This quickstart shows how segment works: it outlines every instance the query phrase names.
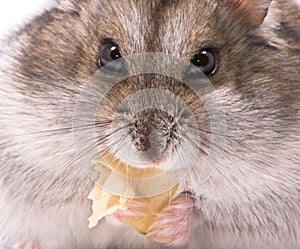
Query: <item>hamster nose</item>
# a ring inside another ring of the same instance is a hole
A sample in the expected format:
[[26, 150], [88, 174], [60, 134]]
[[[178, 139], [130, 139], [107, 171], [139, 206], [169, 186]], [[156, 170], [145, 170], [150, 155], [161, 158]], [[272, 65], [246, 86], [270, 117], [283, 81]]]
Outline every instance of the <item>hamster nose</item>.
[[160, 110], [154, 109], [149, 109], [141, 112], [135, 115], [131, 123], [130, 132], [132, 143], [141, 158], [149, 162], [156, 162], [161, 160], [165, 151], [167, 147], [168, 137], [169, 132], [170, 120], [174, 120], [168, 114]]

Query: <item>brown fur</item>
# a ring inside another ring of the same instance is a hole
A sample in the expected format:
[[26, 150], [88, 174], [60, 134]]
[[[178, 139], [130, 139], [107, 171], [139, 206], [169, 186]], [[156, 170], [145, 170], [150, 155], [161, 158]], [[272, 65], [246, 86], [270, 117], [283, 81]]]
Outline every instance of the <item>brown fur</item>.
[[[217, 56], [218, 71], [210, 79], [220, 97], [217, 104], [224, 105], [227, 127], [226, 142], [223, 155], [216, 173], [203, 185], [197, 184], [197, 175], [201, 168], [200, 162], [186, 179], [186, 190], [191, 192], [194, 198], [193, 227], [187, 248], [298, 248], [300, 235], [300, 89], [299, 85], [300, 69], [300, 12], [298, 6], [287, 0], [265, 1], [260, 6], [257, 1], [188, 0], [160, 1], [132, 0], [91, 1], [61, 0], [57, 7], [37, 18], [9, 40], [1, 57], [0, 76], [0, 119], [0, 148], [1, 166], [0, 187], [3, 193], [0, 206], [4, 211], [0, 221], [8, 237], [15, 242], [26, 239], [40, 239], [37, 234], [20, 230], [14, 238], [10, 223], [22, 224], [22, 214], [11, 221], [7, 218], [12, 210], [33, 212], [34, 216], [52, 208], [60, 214], [65, 205], [90, 207], [86, 197], [93, 184], [80, 167], [77, 161], [72, 138], [72, 119], [76, 99], [88, 79], [99, 69], [97, 64], [101, 46], [108, 41], [117, 43], [123, 57], [142, 52], [160, 52], [174, 55], [188, 62], [202, 48], [213, 48]], [[129, 93], [151, 86], [170, 90], [184, 99], [194, 109], [201, 107], [197, 121], [202, 124], [200, 133], [204, 143], [199, 145], [205, 158], [209, 149], [219, 145], [209, 143], [210, 131], [209, 114], [194, 94], [178, 81], [163, 76], [145, 75], [128, 78], [117, 85], [108, 102], [116, 103]], [[121, 248], [150, 248], [156, 246], [134, 234], [131, 240], [121, 238], [116, 242], [109, 242]], [[49, 233], [49, 237], [41, 241], [42, 249], [53, 249], [66, 248], [63, 242], [52, 245], [46, 241], [55, 239], [55, 233]], [[70, 236], [74, 248], [80, 248], [80, 234]], [[158, 115], [147, 114], [143, 117], [158, 119]], [[28, 223], [25, 228], [34, 230], [35, 224]], [[99, 110], [104, 113], [109, 121], [109, 111]], [[95, 244], [90, 245], [102, 248], [107, 245]], [[182, 136], [169, 143], [179, 142]], [[207, 98], [214, 102], [214, 94]], [[56, 220], [54, 215], [48, 220]], [[71, 229], [66, 225], [65, 230]], [[47, 234], [47, 227], [43, 231]]]

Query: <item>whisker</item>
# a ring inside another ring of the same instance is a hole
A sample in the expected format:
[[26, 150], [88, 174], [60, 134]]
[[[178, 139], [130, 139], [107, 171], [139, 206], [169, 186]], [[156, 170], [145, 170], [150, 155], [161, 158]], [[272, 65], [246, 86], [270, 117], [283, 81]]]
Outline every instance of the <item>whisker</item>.
[[200, 127], [196, 127], [188, 123], [186, 123], [187, 127], [192, 129], [198, 131], [211, 135], [213, 134], [214, 135], [227, 138], [230, 137], [228, 134], [219, 134], [215, 132], [199, 128]]
[[[94, 148], [100, 145], [104, 142], [108, 140], [108, 138], [112, 136], [116, 133], [122, 129], [122, 127], [120, 128], [115, 130], [109, 134], [105, 135], [102, 136], [95, 141], [91, 144], [82, 152], [76, 157], [72, 160], [71, 160], [64, 165], [64, 167], [68, 167], [69, 166], [76, 162], [77, 160], [83, 157], [87, 154], [91, 152]], [[109, 148], [113, 145], [107, 145], [106, 148]], [[124, 126], [123, 129], [127, 127], [128, 126]], [[114, 142], [116, 143], [120, 142], [118, 141]], [[91, 140], [87, 140], [85, 142], [89, 141]], [[104, 151], [101, 151], [98, 153], [102, 152]], [[94, 140], [94, 138], [91, 139]]]

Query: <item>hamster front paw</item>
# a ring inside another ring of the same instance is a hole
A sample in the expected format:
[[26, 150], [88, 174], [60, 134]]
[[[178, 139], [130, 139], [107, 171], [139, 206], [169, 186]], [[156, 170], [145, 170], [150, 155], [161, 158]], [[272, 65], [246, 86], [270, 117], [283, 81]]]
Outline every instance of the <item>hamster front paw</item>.
[[[188, 195], [182, 194], [177, 197], [166, 207], [159, 213], [155, 214], [153, 221], [144, 234], [149, 238], [154, 241], [158, 243], [163, 244], [174, 246], [181, 246], [187, 243], [189, 237], [190, 231], [190, 219], [193, 203], [191, 199]], [[133, 200], [127, 209], [117, 211], [113, 216], [117, 218], [123, 222], [130, 224], [141, 226], [140, 221], [145, 221], [145, 204], [143, 200]]]
[[40, 249], [40, 244], [38, 242], [34, 241], [27, 241], [20, 243], [16, 245], [13, 249]]
[[149, 228], [147, 234], [150, 238], [159, 243], [168, 244], [174, 246], [178, 246], [186, 244], [188, 240], [190, 232], [190, 226], [192, 206], [192, 201], [190, 197], [183, 194], [178, 197], [171, 202], [161, 213], [157, 215], [153, 223]]

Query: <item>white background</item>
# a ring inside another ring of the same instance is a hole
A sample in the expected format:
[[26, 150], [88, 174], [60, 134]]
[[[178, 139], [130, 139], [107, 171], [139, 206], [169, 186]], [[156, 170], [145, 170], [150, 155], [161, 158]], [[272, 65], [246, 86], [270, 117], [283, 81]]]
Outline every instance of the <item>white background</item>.
[[[0, 0], [0, 41], [7, 34], [12, 30], [15, 30], [22, 25], [30, 20], [35, 15], [37, 15], [46, 9], [54, 5], [57, 0]], [[295, 1], [300, 4], [300, 0], [293, 0]]]
[[11, 31], [16, 30], [22, 25], [27, 22], [36, 15], [42, 13], [45, 9], [50, 8], [55, 4], [56, 0], [0, 0], [0, 41]]

